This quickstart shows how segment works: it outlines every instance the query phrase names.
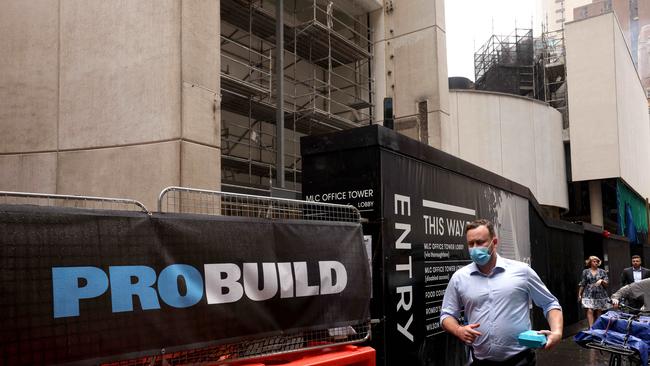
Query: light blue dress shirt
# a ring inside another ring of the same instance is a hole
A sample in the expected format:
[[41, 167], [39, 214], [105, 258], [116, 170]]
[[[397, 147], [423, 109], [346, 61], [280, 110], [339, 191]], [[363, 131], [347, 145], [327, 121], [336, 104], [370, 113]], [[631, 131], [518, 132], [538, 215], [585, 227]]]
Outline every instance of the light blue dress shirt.
[[548, 290], [534, 270], [524, 263], [497, 256], [496, 266], [490, 275], [481, 274], [477, 264], [471, 263], [455, 272], [450, 280], [443, 299], [440, 321], [450, 316], [458, 319], [464, 308], [467, 324], [479, 323], [478, 331], [482, 333], [471, 346], [476, 358], [497, 361], [502, 361], [522, 351], [527, 348], [518, 344], [517, 336], [522, 332], [531, 329], [529, 310], [530, 300], [543, 309], [545, 317], [550, 309], [561, 309], [559, 302]]

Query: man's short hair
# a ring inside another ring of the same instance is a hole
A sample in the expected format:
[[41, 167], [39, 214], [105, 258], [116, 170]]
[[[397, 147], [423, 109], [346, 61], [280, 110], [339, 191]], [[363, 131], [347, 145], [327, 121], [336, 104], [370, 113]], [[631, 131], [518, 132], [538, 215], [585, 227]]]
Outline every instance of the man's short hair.
[[489, 232], [490, 237], [495, 237], [495, 233], [494, 226], [492, 222], [486, 219], [477, 219], [466, 224], [464, 233], [467, 234], [468, 231], [475, 229], [481, 226], [486, 226]]
[[634, 255], [630, 258], [633, 259], [637, 259], [641, 260], [641, 257], [638, 255]]

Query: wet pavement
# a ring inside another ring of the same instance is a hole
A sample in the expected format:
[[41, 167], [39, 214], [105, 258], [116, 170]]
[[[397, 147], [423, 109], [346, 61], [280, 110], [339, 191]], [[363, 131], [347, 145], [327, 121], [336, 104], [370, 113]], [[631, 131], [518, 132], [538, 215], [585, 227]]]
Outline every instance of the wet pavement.
[[592, 349], [586, 349], [579, 346], [573, 341], [573, 335], [564, 339], [560, 344], [550, 351], [537, 351], [537, 366], [562, 366], [566, 365], [573, 366], [592, 365], [596, 366], [601, 365], [608, 365], [609, 359], [609, 354]]
[[569, 336], [564, 338], [561, 343], [551, 350], [547, 351], [537, 351], [537, 366], [562, 366], [566, 365], [573, 366], [580, 366], [584, 365], [591, 366], [608, 365], [610, 354], [592, 349], [586, 349], [576, 344], [573, 339], [573, 335], [582, 327], [586, 328], [586, 322], [577, 326], [572, 330], [565, 330], [565, 335]]

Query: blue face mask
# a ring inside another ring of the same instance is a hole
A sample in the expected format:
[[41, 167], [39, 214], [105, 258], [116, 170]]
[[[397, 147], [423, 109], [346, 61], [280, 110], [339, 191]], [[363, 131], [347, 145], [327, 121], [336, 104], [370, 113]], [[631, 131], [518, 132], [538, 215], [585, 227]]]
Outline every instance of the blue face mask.
[[491, 257], [490, 250], [491, 244], [486, 247], [476, 247], [469, 249], [470, 258], [478, 265], [482, 266], [486, 264], [490, 261]]

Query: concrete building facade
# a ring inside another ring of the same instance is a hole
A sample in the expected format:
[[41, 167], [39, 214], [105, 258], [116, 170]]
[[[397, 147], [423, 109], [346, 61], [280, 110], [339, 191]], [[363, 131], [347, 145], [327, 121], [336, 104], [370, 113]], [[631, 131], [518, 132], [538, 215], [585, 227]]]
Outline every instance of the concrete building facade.
[[145, 0], [123, 3], [100, 1], [29, 1], [9, 0], [0, 4], [0, 55], [0, 171], [0, 190], [135, 198], [153, 208], [157, 192], [167, 185], [181, 185], [217, 189], [220, 181], [219, 42], [214, 36], [220, 28], [218, 3], [213, 1], [165, 1]]
[[647, 95], [650, 96], [650, 2], [637, 0], [595, 0], [591, 3], [574, 9], [574, 20], [580, 20], [610, 12], [614, 12], [617, 18], [621, 31], [630, 50], [631, 56], [641, 78]]
[[562, 138], [562, 117], [560, 112], [544, 103], [532, 99], [506, 94], [468, 90], [451, 90], [450, 95], [451, 119], [442, 129], [443, 143], [441, 150], [489, 170], [529, 188], [535, 197], [541, 204], [555, 208], [556, 213], [569, 208], [566, 186], [567, 179]]
[[[0, 156], [0, 190], [134, 198], [153, 208], [160, 189], [171, 185], [271, 194], [277, 183], [276, 158], [278, 143], [275, 119], [277, 108], [273, 62], [277, 57], [274, 40], [274, 3], [233, 0], [140, 0], [123, 3], [94, 1], [75, 3], [66, 1], [30, 2], [11, 0], [0, 5], [0, 29], [9, 36], [0, 40]], [[301, 184], [300, 136], [384, 122], [383, 98], [392, 97], [396, 130], [404, 134], [469, 161], [529, 187], [541, 204], [561, 210], [567, 207], [560, 113], [542, 103], [501, 94], [460, 92], [449, 93], [447, 81], [444, 0], [382, 3], [376, 0], [324, 2], [305, 0], [285, 4], [284, 84], [284, 137], [287, 189], [299, 195]]]
[[382, 101], [386, 96], [394, 99], [395, 128], [408, 136], [438, 148], [441, 146], [441, 126], [449, 122], [449, 103], [447, 74], [444, 11], [444, 0], [415, 0], [406, 2], [388, 2], [386, 7], [370, 13], [370, 22], [374, 30], [373, 46], [375, 55], [373, 63], [374, 76], [376, 84], [374, 98], [377, 120], [381, 122], [384, 114]]
[[634, 66], [629, 48], [614, 13], [609, 13], [568, 24], [565, 30], [567, 55], [567, 73], [570, 117], [571, 179], [575, 182], [589, 182], [589, 190], [592, 224], [603, 225], [602, 198], [600, 182], [609, 179], [619, 179], [639, 195], [641, 201], [650, 196], [650, 173], [646, 167], [650, 165], [650, 122], [644, 89]]

